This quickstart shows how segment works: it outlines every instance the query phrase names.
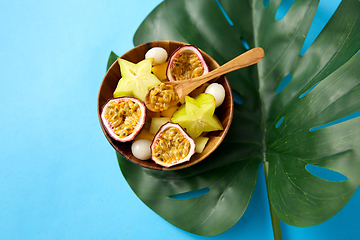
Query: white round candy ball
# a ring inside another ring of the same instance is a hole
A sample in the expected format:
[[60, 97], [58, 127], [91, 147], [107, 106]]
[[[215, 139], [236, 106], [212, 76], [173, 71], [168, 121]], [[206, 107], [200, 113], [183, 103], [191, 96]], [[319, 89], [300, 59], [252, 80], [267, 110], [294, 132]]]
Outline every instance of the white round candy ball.
[[146, 139], [141, 139], [133, 142], [131, 147], [132, 153], [135, 157], [141, 160], [146, 160], [150, 159], [151, 155], [151, 148], [150, 150], [151, 141], [150, 141]]
[[167, 58], [168, 58], [168, 54], [166, 50], [164, 48], [160, 47], [153, 47], [146, 52], [145, 57], [146, 59], [150, 58], [154, 58], [153, 65], [158, 65], [166, 62]]
[[225, 90], [223, 86], [221, 84], [217, 83], [212, 83], [206, 88], [205, 93], [208, 93], [214, 96], [216, 104], [216, 107], [220, 106], [223, 102], [225, 98]]

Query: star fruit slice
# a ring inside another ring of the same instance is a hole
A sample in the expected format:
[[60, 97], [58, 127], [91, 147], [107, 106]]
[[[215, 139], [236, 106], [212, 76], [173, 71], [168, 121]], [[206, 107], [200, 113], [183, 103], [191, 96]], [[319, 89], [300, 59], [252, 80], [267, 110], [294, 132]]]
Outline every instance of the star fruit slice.
[[126, 96], [131, 96], [135, 97], [144, 102], [145, 96], [148, 90], [154, 86], [161, 83], [159, 79], [155, 75], [151, 73], [151, 69], [153, 60], [152, 58], [143, 60], [136, 64], [120, 58], [117, 58], [120, 67], [120, 71], [122, 76], [119, 81], [117, 86], [113, 94], [114, 98]]
[[208, 132], [212, 131], [223, 130], [223, 126], [215, 114], [215, 98], [211, 94], [203, 93], [194, 98], [187, 96], [185, 98], [185, 102], [184, 106], [179, 108], [179, 110], [174, 113], [171, 119], [172, 122], [177, 123], [184, 128], [189, 135], [194, 139], [201, 135], [204, 132]]

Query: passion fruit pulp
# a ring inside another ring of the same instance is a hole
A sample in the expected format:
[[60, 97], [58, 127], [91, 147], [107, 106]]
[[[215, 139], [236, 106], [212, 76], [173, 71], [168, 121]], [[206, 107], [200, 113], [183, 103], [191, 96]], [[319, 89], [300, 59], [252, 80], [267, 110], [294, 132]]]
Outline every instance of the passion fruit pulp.
[[179, 124], [168, 122], [161, 127], [158, 132], [155, 136], [153, 141], [151, 145], [151, 157], [153, 161], [162, 166], [166, 167], [170, 167], [190, 160], [191, 156], [195, 153], [195, 143], [193, 139], [185, 132]]
[[101, 118], [104, 127], [111, 137], [116, 140], [121, 142], [125, 142], [133, 140], [135, 136], [139, 133], [143, 126], [145, 122], [146, 112], [146, 108], [144, 104], [139, 99], [132, 97], [121, 97], [108, 100], [102, 109]]
[[192, 45], [186, 45], [180, 47], [173, 52], [169, 58], [168, 62], [168, 66], [166, 71], [166, 75], [169, 81], [175, 81], [184, 80], [200, 76], [209, 72], [209, 69], [199, 49]]

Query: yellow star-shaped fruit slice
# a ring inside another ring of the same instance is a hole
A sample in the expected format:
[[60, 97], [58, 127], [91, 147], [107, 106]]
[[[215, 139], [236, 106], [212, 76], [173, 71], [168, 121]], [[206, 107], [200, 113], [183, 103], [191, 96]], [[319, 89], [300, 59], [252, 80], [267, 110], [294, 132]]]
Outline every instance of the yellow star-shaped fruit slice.
[[135, 97], [144, 102], [145, 96], [148, 90], [154, 86], [161, 83], [159, 79], [155, 75], [151, 73], [151, 69], [153, 60], [153, 58], [145, 59], [136, 64], [120, 58], [118, 58], [118, 62], [120, 67], [121, 77], [115, 90], [113, 94], [114, 98], [119, 97], [127, 96], [131, 96]]
[[215, 98], [211, 94], [203, 93], [194, 98], [187, 96], [185, 98], [185, 103], [183, 107], [179, 108], [179, 110], [172, 115], [171, 121], [178, 124], [183, 127], [186, 131], [192, 138], [196, 138], [204, 132], [208, 132], [212, 131], [223, 130], [223, 126], [215, 114]]

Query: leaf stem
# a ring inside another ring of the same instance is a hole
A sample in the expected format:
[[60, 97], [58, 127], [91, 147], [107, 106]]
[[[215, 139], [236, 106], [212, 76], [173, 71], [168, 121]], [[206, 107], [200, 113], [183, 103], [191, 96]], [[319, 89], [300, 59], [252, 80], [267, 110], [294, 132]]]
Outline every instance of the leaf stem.
[[280, 223], [279, 219], [271, 205], [269, 194], [268, 178], [269, 168], [269, 162], [263, 162], [264, 166], [264, 170], [266, 182], [267, 189], [268, 195], [270, 212], [272, 224], [273, 231], [274, 237], [275, 240], [282, 240], [282, 235], [281, 230]]

